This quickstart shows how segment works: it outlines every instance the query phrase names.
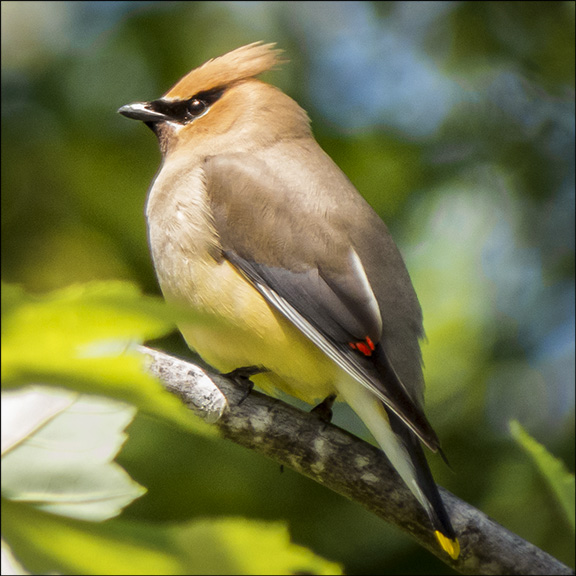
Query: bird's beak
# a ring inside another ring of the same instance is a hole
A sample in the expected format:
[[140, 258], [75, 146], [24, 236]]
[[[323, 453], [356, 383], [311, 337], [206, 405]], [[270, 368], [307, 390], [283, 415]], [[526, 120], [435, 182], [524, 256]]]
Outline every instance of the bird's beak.
[[162, 113], [155, 111], [152, 107], [152, 103], [146, 102], [138, 102], [123, 106], [117, 110], [118, 112], [126, 117], [148, 123], [163, 122], [169, 120], [169, 117]]

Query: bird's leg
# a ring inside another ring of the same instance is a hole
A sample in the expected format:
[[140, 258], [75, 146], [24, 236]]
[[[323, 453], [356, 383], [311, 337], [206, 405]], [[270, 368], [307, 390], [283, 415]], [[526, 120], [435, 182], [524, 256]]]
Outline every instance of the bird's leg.
[[245, 393], [238, 403], [239, 406], [246, 400], [255, 385], [250, 378], [255, 375], [267, 372], [269, 371], [261, 366], [257, 366], [253, 365], [253, 366], [240, 367], [222, 375], [232, 380], [245, 390]]
[[333, 415], [332, 407], [336, 399], [337, 394], [332, 394], [327, 397], [319, 404], [312, 409], [311, 412], [318, 416], [320, 419], [326, 423], [330, 423]]

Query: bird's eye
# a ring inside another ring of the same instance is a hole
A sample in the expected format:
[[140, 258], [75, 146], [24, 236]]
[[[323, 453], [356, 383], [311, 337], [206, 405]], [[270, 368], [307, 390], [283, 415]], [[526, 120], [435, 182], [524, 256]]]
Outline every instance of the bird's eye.
[[188, 113], [193, 117], [197, 117], [205, 111], [207, 107], [207, 103], [203, 100], [195, 98], [190, 100], [187, 107], [188, 109]]

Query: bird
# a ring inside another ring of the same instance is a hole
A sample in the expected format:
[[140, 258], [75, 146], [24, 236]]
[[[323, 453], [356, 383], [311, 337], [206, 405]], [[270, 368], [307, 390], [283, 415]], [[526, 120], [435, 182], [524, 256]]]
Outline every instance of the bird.
[[178, 327], [190, 348], [220, 373], [249, 373], [254, 384], [271, 395], [281, 391], [310, 404], [330, 409], [334, 400], [347, 402], [362, 420], [427, 515], [439, 546], [454, 560], [460, 555], [459, 541], [431, 473], [422, 445], [442, 455], [439, 439], [424, 413], [424, 386], [420, 342], [424, 336], [422, 312], [405, 263], [384, 222], [314, 138], [307, 113], [290, 96], [257, 76], [286, 63], [275, 43], [257, 41], [210, 60], [188, 73], [160, 98], [121, 106], [118, 113], [143, 122], [157, 135], [163, 161], [150, 188], [146, 203], [148, 238], [154, 266], [164, 298], [200, 313], [211, 321], [180, 323]]

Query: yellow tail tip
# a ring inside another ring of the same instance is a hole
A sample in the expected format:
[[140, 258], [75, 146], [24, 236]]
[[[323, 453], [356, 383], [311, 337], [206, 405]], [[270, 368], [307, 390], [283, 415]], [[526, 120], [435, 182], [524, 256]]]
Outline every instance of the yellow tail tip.
[[451, 539], [447, 537], [440, 532], [436, 530], [434, 533], [441, 547], [452, 559], [456, 560], [460, 553], [460, 547], [459, 543], [457, 539]]

